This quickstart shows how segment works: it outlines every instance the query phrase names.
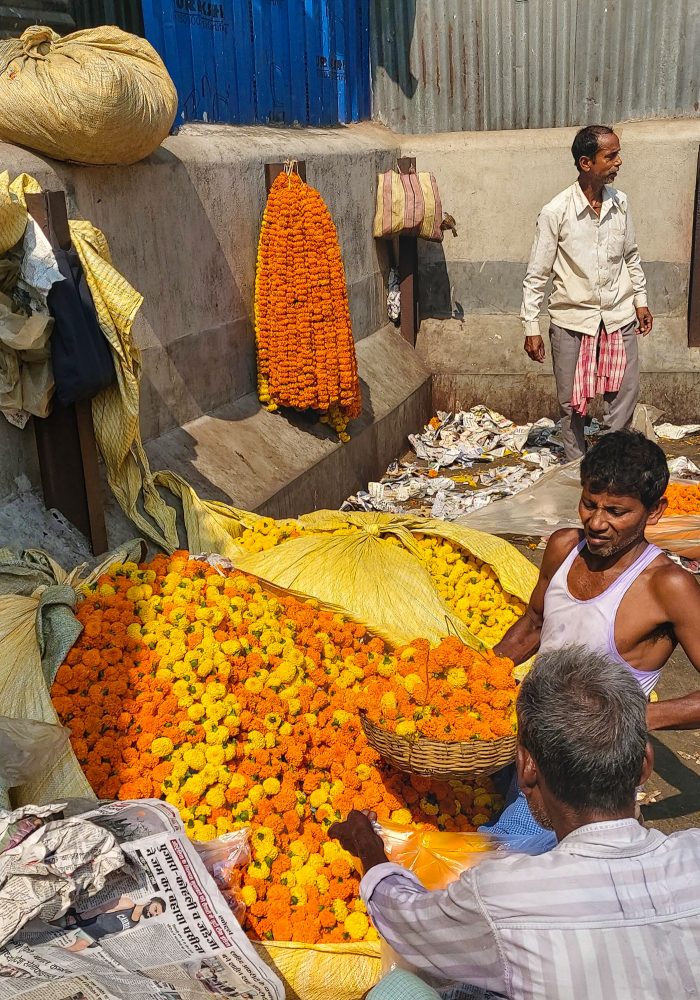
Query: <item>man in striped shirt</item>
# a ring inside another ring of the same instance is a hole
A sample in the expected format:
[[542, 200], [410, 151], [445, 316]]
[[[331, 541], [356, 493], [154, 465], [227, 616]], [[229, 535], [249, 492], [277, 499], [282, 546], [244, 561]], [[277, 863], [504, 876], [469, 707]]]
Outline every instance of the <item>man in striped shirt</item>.
[[377, 930], [395, 951], [420, 974], [439, 983], [466, 983], [510, 1000], [591, 1000], [601, 998], [660, 1000], [700, 998], [700, 829], [667, 835], [642, 827], [635, 819], [635, 788], [647, 779], [654, 763], [647, 738], [646, 698], [624, 666], [580, 647], [566, 647], [540, 657], [521, 687], [518, 700], [519, 743], [517, 761], [519, 781], [537, 820], [555, 831], [559, 844], [545, 856], [489, 855], [443, 891], [429, 892], [412, 873], [388, 862], [371, 815], [355, 811], [329, 830], [365, 867], [360, 891]]

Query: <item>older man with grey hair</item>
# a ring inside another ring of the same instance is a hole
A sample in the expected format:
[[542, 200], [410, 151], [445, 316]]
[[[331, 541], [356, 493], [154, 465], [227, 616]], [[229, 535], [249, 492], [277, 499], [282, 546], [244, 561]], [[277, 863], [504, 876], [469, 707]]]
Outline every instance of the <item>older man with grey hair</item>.
[[652, 751], [647, 739], [646, 697], [624, 666], [581, 647], [566, 647], [540, 657], [521, 687], [518, 699], [519, 744], [517, 758], [518, 779], [534, 815], [557, 835], [558, 846], [537, 858], [519, 854], [488, 857], [441, 892], [428, 892], [414, 874], [388, 862], [371, 813], [353, 811], [346, 821], [331, 828], [330, 834], [361, 861], [365, 872], [360, 891], [376, 928], [399, 955], [419, 973], [442, 982], [461, 982], [512, 1000], [584, 1000], [607, 997], [653, 1000], [700, 996], [700, 829], [668, 835], [642, 827], [635, 818], [635, 790], [652, 772]]

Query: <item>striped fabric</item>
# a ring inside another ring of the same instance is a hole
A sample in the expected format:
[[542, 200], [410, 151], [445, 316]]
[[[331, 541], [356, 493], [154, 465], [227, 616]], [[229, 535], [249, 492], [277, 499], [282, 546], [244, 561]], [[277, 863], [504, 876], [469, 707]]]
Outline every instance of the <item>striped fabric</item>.
[[373, 231], [374, 238], [388, 238], [398, 235], [410, 235], [433, 241], [442, 241], [443, 235], [440, 225], [443, 218], [442, 206], [436, 180], [431, 173], [388, 171], [378, 175], [377, 202]]
[[508, 855], [483, 861], [442, 892], [428, 892], [413, 874], [391, 863], [372, 868], [362, 880], [361, 893], [378, 932], [401, 957], [420, 973], [448, 981], [464, 982], [513, 1000], [590, 1000], [602, 998], [653, 1000], [700, 999], [700, 829], [668, 835], [641, 827], [635, 819], [590, 824], [571, 833], [553, 850], [541, 856]]
[[581, 336], [580, 350], [575, 372], [571, 403], [573, 411], [586, 416], [588, 403], [598, 395], [617, 392], [621, 386], [626, 367], [626, 356], [621, 329], [608, 333], [602, 322], [595, 336]]

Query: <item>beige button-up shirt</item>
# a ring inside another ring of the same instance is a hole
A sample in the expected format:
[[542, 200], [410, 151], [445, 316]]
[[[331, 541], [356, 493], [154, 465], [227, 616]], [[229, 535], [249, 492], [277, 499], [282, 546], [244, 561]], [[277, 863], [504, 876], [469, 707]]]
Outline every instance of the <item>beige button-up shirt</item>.
[[635, 308], [647, 305], [646, 284], [626, 195], [609, 186], [604, 187], [600, 217], [595, 213], [577, 181], [544, 206], [540, 214], [523, 288], [522, 318], [526, 336], [540, 336], [538, 320], [548, 278], [553, 275], [553, 289], [548, 305], [551, 318], [555, 325], [594, 337], [602, 321], [608, 331], [618, 330], [636, 319]]

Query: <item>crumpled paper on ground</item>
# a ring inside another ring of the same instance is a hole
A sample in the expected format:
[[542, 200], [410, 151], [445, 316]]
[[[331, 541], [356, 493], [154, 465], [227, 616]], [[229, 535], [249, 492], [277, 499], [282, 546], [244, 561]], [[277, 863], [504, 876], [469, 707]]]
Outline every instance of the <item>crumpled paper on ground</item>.
[[687, 436], [700, 432], [700, 424], [675, 425], [670, 423], [664, 423], [655, 425], [654, 430], [657, 436], [665, 440], [679, 440]]
[[105, 829], [85, 820], [59, 818], [66, 803], [56, 803], [46, 807], [26, 806], [16, 811], [0, 811], [0, 844], [6, 837], [8, 832], [25, 821], [24, 831], [28, 830], [27, 820], [34, 817], [41, 822], [13, 846], [11, 841], [0, 855], [0, 946], [4, 945], [30, 920], [37, 918], [50, 922], [64, 915], [79, 894], [85, 892], [92, 894], [101, 890], [108, 875], [124, 867], [126, 860], [115, 838]]

